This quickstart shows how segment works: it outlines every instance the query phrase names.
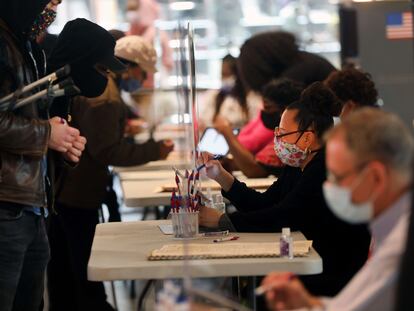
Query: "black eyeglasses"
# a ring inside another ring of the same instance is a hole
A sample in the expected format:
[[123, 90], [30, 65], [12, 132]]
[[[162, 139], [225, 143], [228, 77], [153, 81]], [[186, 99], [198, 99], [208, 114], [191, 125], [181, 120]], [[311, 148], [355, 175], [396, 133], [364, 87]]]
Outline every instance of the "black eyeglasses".
[[281, 138], [290, 135], [300, 133], [299, 137], [298, 138], [295, 142], [295, 145], [298, 142], [305, 132], [310, 132], [314, 133], [314, 130], [298, 130], [281, 134], [280, 133], [280, 128], [278, 127], [276, 127], [274, 133], [276, 138]]
[[331, 171], [328, 171], [327, 176], [327, 180], [332, 183], [337, 185], [341, 184], [343, 180], [344, 180], [353, 174], [363, 172], [366, 168], [369, 162], [367, 161], [365, 161], [356, 165], [351, 169], [344, 173], [340, 175], [333, 174]]

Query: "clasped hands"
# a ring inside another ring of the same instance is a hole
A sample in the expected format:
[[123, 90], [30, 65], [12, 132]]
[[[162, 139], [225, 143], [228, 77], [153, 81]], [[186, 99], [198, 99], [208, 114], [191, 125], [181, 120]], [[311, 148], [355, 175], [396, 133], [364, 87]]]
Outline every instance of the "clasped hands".
[[68, 123], [63, 119], [59, 117], [54, 117], [48, 120], [51, 128], [50, 139], [49, 137], [48, 147], [53, 150], [57, 151], [63, 154], [64, 159], [71, 162], [78, 163], [83, 152], [85, 148], [86, 142], [86, 138], [80, 135], [79, 130], [68, 125]]

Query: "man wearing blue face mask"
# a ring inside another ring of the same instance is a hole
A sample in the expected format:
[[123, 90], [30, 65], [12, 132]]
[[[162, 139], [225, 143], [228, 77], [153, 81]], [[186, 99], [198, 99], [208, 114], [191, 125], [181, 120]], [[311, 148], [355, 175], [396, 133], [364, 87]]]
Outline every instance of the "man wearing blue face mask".
[[310, 295], [300, 281], [287, 278], [286, 274], [275, 273], [268, 276], [263, 282], [263, 286], [269, 286], [267, 301], [271, 310], [289, 310], [301, 308], [308, 310], [343, 311], [383, 311], [392, 310], [394, 305], [394, 294], [396, 290], [398, 270], [406, 239], [411, 198], [410, 185], [412, 181], [412, 163], [414, 151], [414, 142], [410, 132], [396, 116], [371, 108], [363, 108], [349, 116], [328, 134], [326, 162], [328, 171], [328, 178], [323, 187], [326, 201], [334, 214], [339, 218], [347, 222], [356, 224], [369, 222], [373, 238], [371, 258], [338, 295], [331, 299], [323, 299]]
[[119, 87], [124, 91], [130, 93], [136, 92], [141, 86], [143, 82], [147, 77], [147, 73], [152, 73], [156, 71], [155, 65], [156, 61], [156, 53], [152, 46], [139, 36], [126, 36], [117, 40], [115, 51], [115, 55], [128, 67], [127, 71], [116, 77]]

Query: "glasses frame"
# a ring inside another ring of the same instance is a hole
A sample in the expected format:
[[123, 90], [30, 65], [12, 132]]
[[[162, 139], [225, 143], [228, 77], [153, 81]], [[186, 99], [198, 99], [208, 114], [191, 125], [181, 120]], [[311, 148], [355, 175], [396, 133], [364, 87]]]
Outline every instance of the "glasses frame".
[[275, 132], [275, 138], [279, 139], [286, 136], [294, 134], [301, 133], [297, 139], [294, 144], [296, 144], [298, 142], [305, 132], [310, 132], [314, 133], [314, 130], [298, 130], [285, 133], [281, 134], [277, 134], [277, 133], [280, 128], [281, 127], [275, 127], [274, 134]]
[[327, 176], [326, 180], [336, 185], [340, 185], [343, 181], [344, 180], [353, 174], [357, 173], [361, 173], [366, 169], [369, 164], [369, 162], [364, 162], [357, 165], [351, 169], [347, 172], [341, 175], [342, 176], [335, 177], [333, 173], [329, 171], [327, 172]]

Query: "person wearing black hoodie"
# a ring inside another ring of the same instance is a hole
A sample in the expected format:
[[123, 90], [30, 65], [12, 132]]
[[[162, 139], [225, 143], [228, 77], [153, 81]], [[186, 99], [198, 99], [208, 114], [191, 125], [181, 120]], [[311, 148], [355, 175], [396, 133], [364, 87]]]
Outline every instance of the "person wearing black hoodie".
[[[85, 142], [81, 138], [80, 133], [58, 117], [48, 120], [47, 104], [40, 100], [15, 110], [12, 103], [7, 110], [0, 112], [0, 161], [1, 165], [0, 178], [0, 310], [37, 310], [42, 299], [45, 269], [49, 258], [49, 250], [44, 221], [44, 217], [48, 215], [47, 205], [53, 201], [47, 194], [50, 184], [47, 175], [47, 150], [51, 149], [61, 153], [67, 161], [78, 161]], [[45, 75], [45, 61], [42, 52], [31, 38], [37, 27], [35, 23], [50, 0], [14, 0], [0, 2], [0, 98], [5, 96], [31, 83]]]

